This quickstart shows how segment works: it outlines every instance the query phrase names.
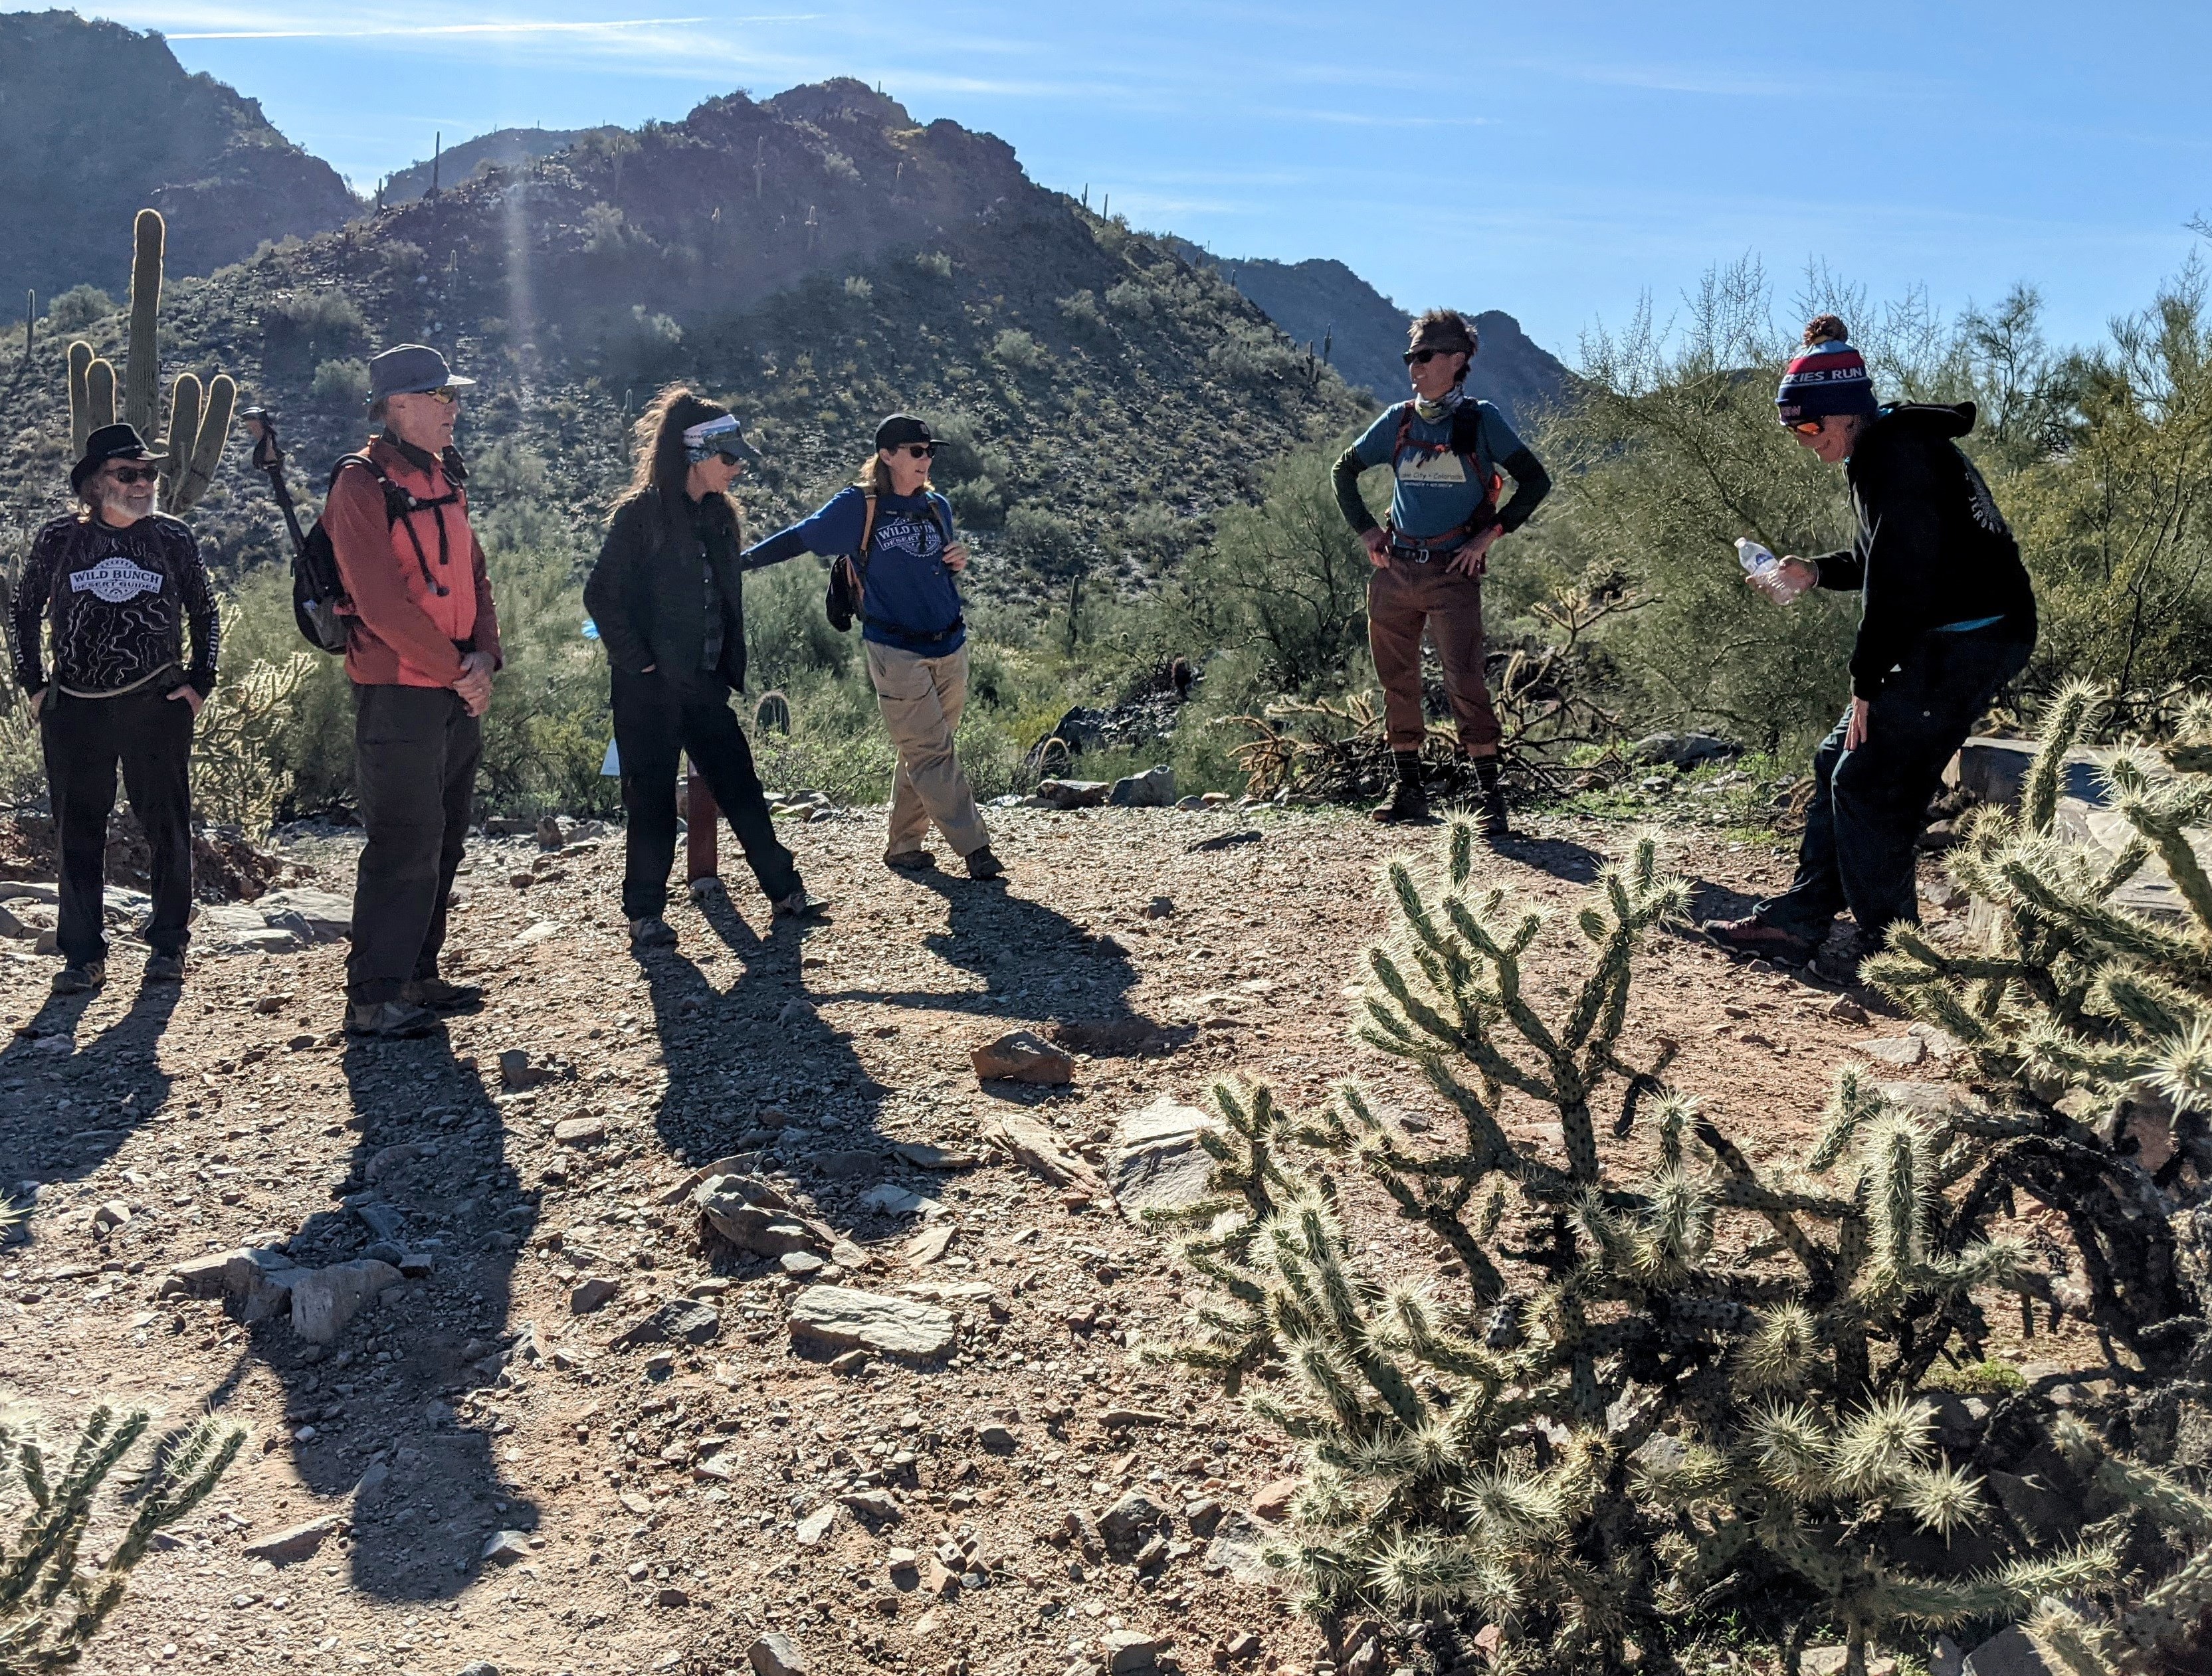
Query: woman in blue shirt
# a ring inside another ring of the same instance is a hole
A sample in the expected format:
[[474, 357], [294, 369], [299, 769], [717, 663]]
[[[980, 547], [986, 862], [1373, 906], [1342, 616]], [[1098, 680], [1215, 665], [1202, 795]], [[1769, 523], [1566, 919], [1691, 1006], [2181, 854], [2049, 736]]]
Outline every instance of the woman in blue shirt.
[[746, 568], [779, 562], [803, 551], [830, 556], [851, 568], [868, 669], [897, 758], [885, 861], [895, 868], [916, 871], [935, 865], [923, 842], [933, 821], [976, 880], [1004, 874], [955, 751], [955, 734], [964, 702], [968, 673], [964, 618], [955, 575], [967, 567], [969, 551], [955, 537], [951, 506], [928, 483], [937, 442], [922, 420], [901, 413], [884, 419], [876, 433], [876, 452], [854, 485], [842, 490], [814, 514], [746, 551]]

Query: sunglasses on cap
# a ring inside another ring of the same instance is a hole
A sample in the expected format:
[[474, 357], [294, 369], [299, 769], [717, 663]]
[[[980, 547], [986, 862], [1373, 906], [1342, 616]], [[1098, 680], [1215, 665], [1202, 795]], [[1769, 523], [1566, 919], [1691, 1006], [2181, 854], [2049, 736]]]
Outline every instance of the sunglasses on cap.
[[933, 458], [938, 451], [938, 445], [933, 442], [927, 444], [915, 443], [898, 446], [888, 451], [894, 453], [902, 453], [914, 459]]
[[108, 474], [112, 482], [126, 486], [157, 482], [161, 469], [154, 465], [143, 467], [119, 466], [112, 468]]

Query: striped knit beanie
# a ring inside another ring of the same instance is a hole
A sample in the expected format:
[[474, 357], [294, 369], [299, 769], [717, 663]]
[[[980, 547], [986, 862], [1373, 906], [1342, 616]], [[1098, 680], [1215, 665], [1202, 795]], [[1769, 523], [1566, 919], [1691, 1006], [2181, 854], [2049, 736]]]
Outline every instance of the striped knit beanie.
[[1790, 362], [1775, 398], [1782, 423], [1788, 425], [1831, 416], [1871, 415], [1878, 410], [1870, 379], [1862, 355], [1848, 343], [1844, 324], [1834, 315], [1820, 315], [1804, 330], [1804, 349]]

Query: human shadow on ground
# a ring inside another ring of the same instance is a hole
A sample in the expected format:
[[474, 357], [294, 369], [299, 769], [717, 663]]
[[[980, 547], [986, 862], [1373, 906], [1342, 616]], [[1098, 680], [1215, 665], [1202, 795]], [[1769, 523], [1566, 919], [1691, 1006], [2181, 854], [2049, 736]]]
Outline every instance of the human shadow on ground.
[[432, 1270], [368, 1298], [328, 1346], [303, 1343], [283, 1315], [253, 1328], [254, 1350], [283, 1383], [292, 1464], [317, 1497], [354, 1496], [350, 1584], [381, 1599], [437, 1600], [466, 1589], [494, 1532], [535, 1529], [538, 1513], [527, 1494], [506, 1482], [493, 1450], [497, 1417], [483, 1400], [510, 1357], [532, 1353], [526, 1333], [507, 1331], [516, 1255], [537, 1221], [538, 1204], [519, 1187], [501, 1119], [474, 1065], [457, 1060], [443, 1031], [417, 1041], [350, 1042], [342, 1061], [356, 1139], [346, 1177], [331, 1184], [339, 1207], [312, 1215], [289, 1242], [294, 1263], [312, 1268], [369, 1257], [417, 1269], [427, 1256]]
[[1496, 851], [1500, 856], [1545, 872], [1568, 883], [1587, 885], [1593, 881], [1609, 860], [1604, 854], [1578, 842], [1562, 838], [1523, 836], [1514, 835], [1498, 841]]
[[[23, 1198], [20, 1184], [35, 1181], [44, 1186], [87, 1177], [109, 1161], [133, 1133], [156, 1118], [168, 1098], [173, 1081], [159, 1063], [159, 1043], [180, 999], [179, 985], [140, 987], [124, 1013], [88, 1041], [76, 1039], [96, 995], [50, 996], [0, 1051], [0, 1197]], [[177, 1206], [118, 1229], [88, 1253], [100, 1260], [128, 1257]], [[11, 1252], [41, 1242], [44, 1216], [34, 1200], [25, 1221], [0, 1243]], [[64, 1053], [50, 1043], [72, 1044]]]

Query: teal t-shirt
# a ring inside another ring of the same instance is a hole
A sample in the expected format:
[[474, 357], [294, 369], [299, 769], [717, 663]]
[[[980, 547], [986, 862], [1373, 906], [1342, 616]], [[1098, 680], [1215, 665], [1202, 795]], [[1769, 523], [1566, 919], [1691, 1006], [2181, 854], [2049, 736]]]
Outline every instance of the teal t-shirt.
[[[1419, 540], [1437, 537], [1465, 525], [1481, 507], [1500, 463], [1519, 452], [1524, 446], [1496, 406], [1474, 398], [1479, 422], [1474, 472], [1464, 458], [1450, 451], [1451, 416], [1436, 422], [1425, 422], [1415, 413], [1407, 435], [1408, 445], [1396, 461], [1389, 523], [1401, 533]], [[1403, 404], [1388, 407], [1353, 446], [1352, 452], [1364, 469], [1390, 465], [1403, 412]]]

